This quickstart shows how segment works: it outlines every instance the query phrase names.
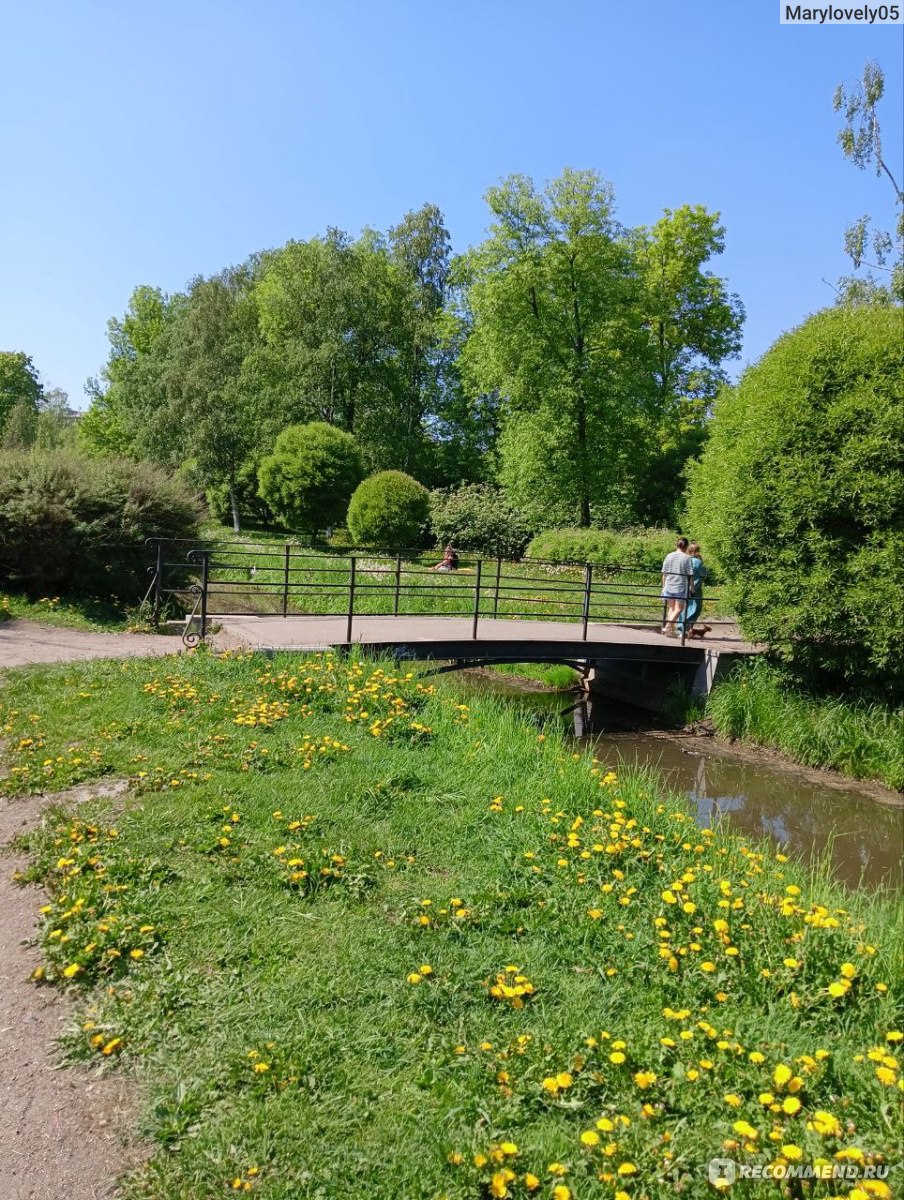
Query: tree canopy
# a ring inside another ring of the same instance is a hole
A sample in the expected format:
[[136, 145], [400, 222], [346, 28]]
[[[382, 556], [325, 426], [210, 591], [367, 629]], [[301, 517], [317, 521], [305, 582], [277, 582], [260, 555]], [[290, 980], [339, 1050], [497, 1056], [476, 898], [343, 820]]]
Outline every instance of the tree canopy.
[[[528, 177], [514, 176], [486, 194], [494, 218], [488, 239], [462, 260], [463, 320], [469, 332], [462, 351], [463, 376], [473, 391], [497, 396], [499, 409], [499, 475], [510, 497], [539, 524], [618, 525], [672, 514], [677, 491], [673, 479], [699, 444], [708, 405], [723, 377], [721, 362], [737, 352], [743, 311], [718, 278], [703, 272], [703, 264], [724, 246], [719, 218], [698, 207], [669, 212], [651, 229], [625, 229], [615, 218], [613, 188], [593, 172], [568, 171], [540, 191]], [[654, 483], [667, 460], [673, 478], [671, 491]]]

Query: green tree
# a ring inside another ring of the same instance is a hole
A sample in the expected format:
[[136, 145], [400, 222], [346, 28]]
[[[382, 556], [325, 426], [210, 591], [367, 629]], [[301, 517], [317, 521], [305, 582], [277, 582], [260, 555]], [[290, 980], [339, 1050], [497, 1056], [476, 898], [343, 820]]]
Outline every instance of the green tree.
[[22, 417], [27, 420], [27, 410], [36, 413], [43, 390], [31, 358], [23, 352], [0, 352], [0, 435], [2, 435], [11, 411], [17, 406], [23, 406]]
[[234, 531], [241, 529], [238, 479], [249, 458], [255, 471], [265, 434], [256, 395], [246, 385], [243, 375], [244, 362], [258, 341], [256, 311], [248, 298], [253, 280], [253, 268], [247, 264], [207, 279], [194, 279], [169, 338], [163, 377], [167, 408], [174, 428], [179, 431], [179, 454], [191, 458], [205, 488], [225, 489]]
[[854, 683], [873, 682], [891, 686], [904, 681], [899, 603], [904, 585], [904, 492], [899, 465], [904, 459], [900, 398], [904, 366], [899, 313], [895, 309], [854, 307], [826, 310], [785, 336], [717, 400], [709, 441], [692, 477], [689, 504], [690, 526], [727, 579], [726, 592], [748, 638], [766, 643], [777, 656], [815, 675]]
[[288, 426], [276, 439], [272, 453], [263, 459], [259, 472], [260, 494], [271, 509], [291, 527], [315, 533], [344, 519], [351, 495], [363, 476], [361, 454], [356, 440], [349, 434], [323, 422], [314, 422], [309, 424]]
[[[873, 169], [878, 177], [887, 179], [894, 193], [896, 220], [894, 233], [873, 228], [869, 215], [863, 216], [848, 227], [845, 237], [845, 250], [857, 271], [866, 266], [868, 272], [863, 276], [848, 276], [839, 281], [839, 297], [842, 302], [904, 302], [904, 194], [889, 166], [884, 153], [878, 111], [885, 87], [884, 73], [878, 63], [869, 60], [864, 69], [862, 79], [851, 88], [839, 83], [833, 98], [834, 111], [843, 113], [844, 124], [837, 136], [845, 157], [861, 170]], [[878, 281], [873, 271], [880, 271], [886, 279]], [[866, 261], [871, 253], [873, 261]]]
[[351, 498], [347, 516], [348, 529], [356, 544], [386, 547], [407, 547], [419, 544], [429, 515], [429, 493], [418, 481], [403, 472], [390, 470], [377, 473], [364, 480], [357, 488]]
[[699, 448], [708, 406], [722, 377], [721, 362], [737, 352], [743, 311], [737, 298], [729, 295], [722, 280], [703, 269], [711, 257], [722, 252], [725, 236], [717, 216], [699, 207], [668, 211], [651, 229], [625, 230], [615, 221], [613, 189], [594, 172], [567, 171], [540, 192], [529, 179], [515, 176], [487, 194], [494, 221], [487, 241], [463, 260], [459, 275], [468, 292], [461, 321], [467, 332], [461, 362], [471, 392], [496, 398], [499, 426], [499, 475], [510, 498], [534, 525], [618, 525], [670, 517], [685, 460]]
[[149, 460], [176, 466], [183, 457], [181, 444], [169, 410], [164, 377], [172, 328], [184, 306], [185, 297], [164, 295], [160, 289], [143, 285], [134, 289], [124, 318], [109, 320], [107, 328], [111, 351], [99, 378], [88, 381], [89, 410], [79, 422], [78, 441], [85, 450]]
[[494, 218], [488, 240], [462, 261], [471, 329], [462, 353], [465, 378], [475, 392], [499, 394], [501, 407], [500, 475], [514, 504], [533, 519], [585, 525], [629, 512], [625, 495], [626, 465], [644, 427], [650, 396], [642, 381], [646, 360], [646, 337], [636, 317], [641, 285], [627, 238], [615, 220], [612, 188], [593, 172], [568, 171], [540, 192], [526, 177], [514, 176], [486, 194]]
[[706, 436], [706, 426], [716, 394], [727, 378], [721, 363], [738, 355], [744, 310], [738, 297], [729, 293], [723, 280], [704, 268], [712, 258], [723, 253], [725, 232], [718, 215], [700, 206], [684, 206], [674, 211], [669, 210], [650, 228], [636, 231], [638, 258], [643, 286], [640, 317], [648, 330], [652, 349], [652, 378], [655, 401], [646, 437], [639, 446], [644, 468], [638, 471], [637, 517], [648, 523], [675, 522], [681, 493], [676, 484], [689, 460], [699, 454]]

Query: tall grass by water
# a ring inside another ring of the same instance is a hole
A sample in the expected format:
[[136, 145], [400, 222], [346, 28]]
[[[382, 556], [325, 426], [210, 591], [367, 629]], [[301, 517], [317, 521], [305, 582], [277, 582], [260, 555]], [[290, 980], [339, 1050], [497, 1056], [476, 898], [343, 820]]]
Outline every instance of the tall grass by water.
[[836, 770], [855, 779], [878, 779], [892, 789], [904, 790], [904, 708], [850, 698], [814, 696], [790, 684], [786, 673], [762, 660], [741, 664], [729, 678], [718, 683], [709, 697], [706, 712], [720, 735], [778, 749], [803, 765]]

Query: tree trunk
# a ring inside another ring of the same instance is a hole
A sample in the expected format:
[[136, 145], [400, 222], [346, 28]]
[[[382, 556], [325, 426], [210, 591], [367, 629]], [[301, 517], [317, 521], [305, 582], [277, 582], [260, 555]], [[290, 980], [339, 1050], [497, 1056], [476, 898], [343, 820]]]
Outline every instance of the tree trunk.
[[232, 480], [230, 481], [229, 488], [229, 498], [234, 532], [241, 532], [240, 520], [240, 516], [237, 498]]

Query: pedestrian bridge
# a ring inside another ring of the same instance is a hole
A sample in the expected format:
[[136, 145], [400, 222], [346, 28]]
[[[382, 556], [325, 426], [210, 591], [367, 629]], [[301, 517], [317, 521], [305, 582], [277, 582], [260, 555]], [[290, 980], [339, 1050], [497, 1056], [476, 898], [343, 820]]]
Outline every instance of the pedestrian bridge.
[[740, 656], [759, 652], [742, 639], [734, 625], [718, 616], [718, 594], [707, 585], [703, 599], [707, 639], [668, 638], [660, 632], [663, 615], [658, 566], [520, 561], [461, 556], [457, 571], [437, 572], [435, 552], [366, 550], [348, 553], [291, 543], [155, 542], [155, 562], [147, 598], [156, 624], [169, 612], [184, 613], [184, 642], [194, 645], [217, 627], [219, 643], [269, 651], [361, 648], [369, 653], [440, 662], [436, 670], [505, 663], [566, 663], [579, 671], [588, 688], [615, 693], [631, 703], [653, 705], [677, 677], [692, 694], [706, 694], [721, 671]]

